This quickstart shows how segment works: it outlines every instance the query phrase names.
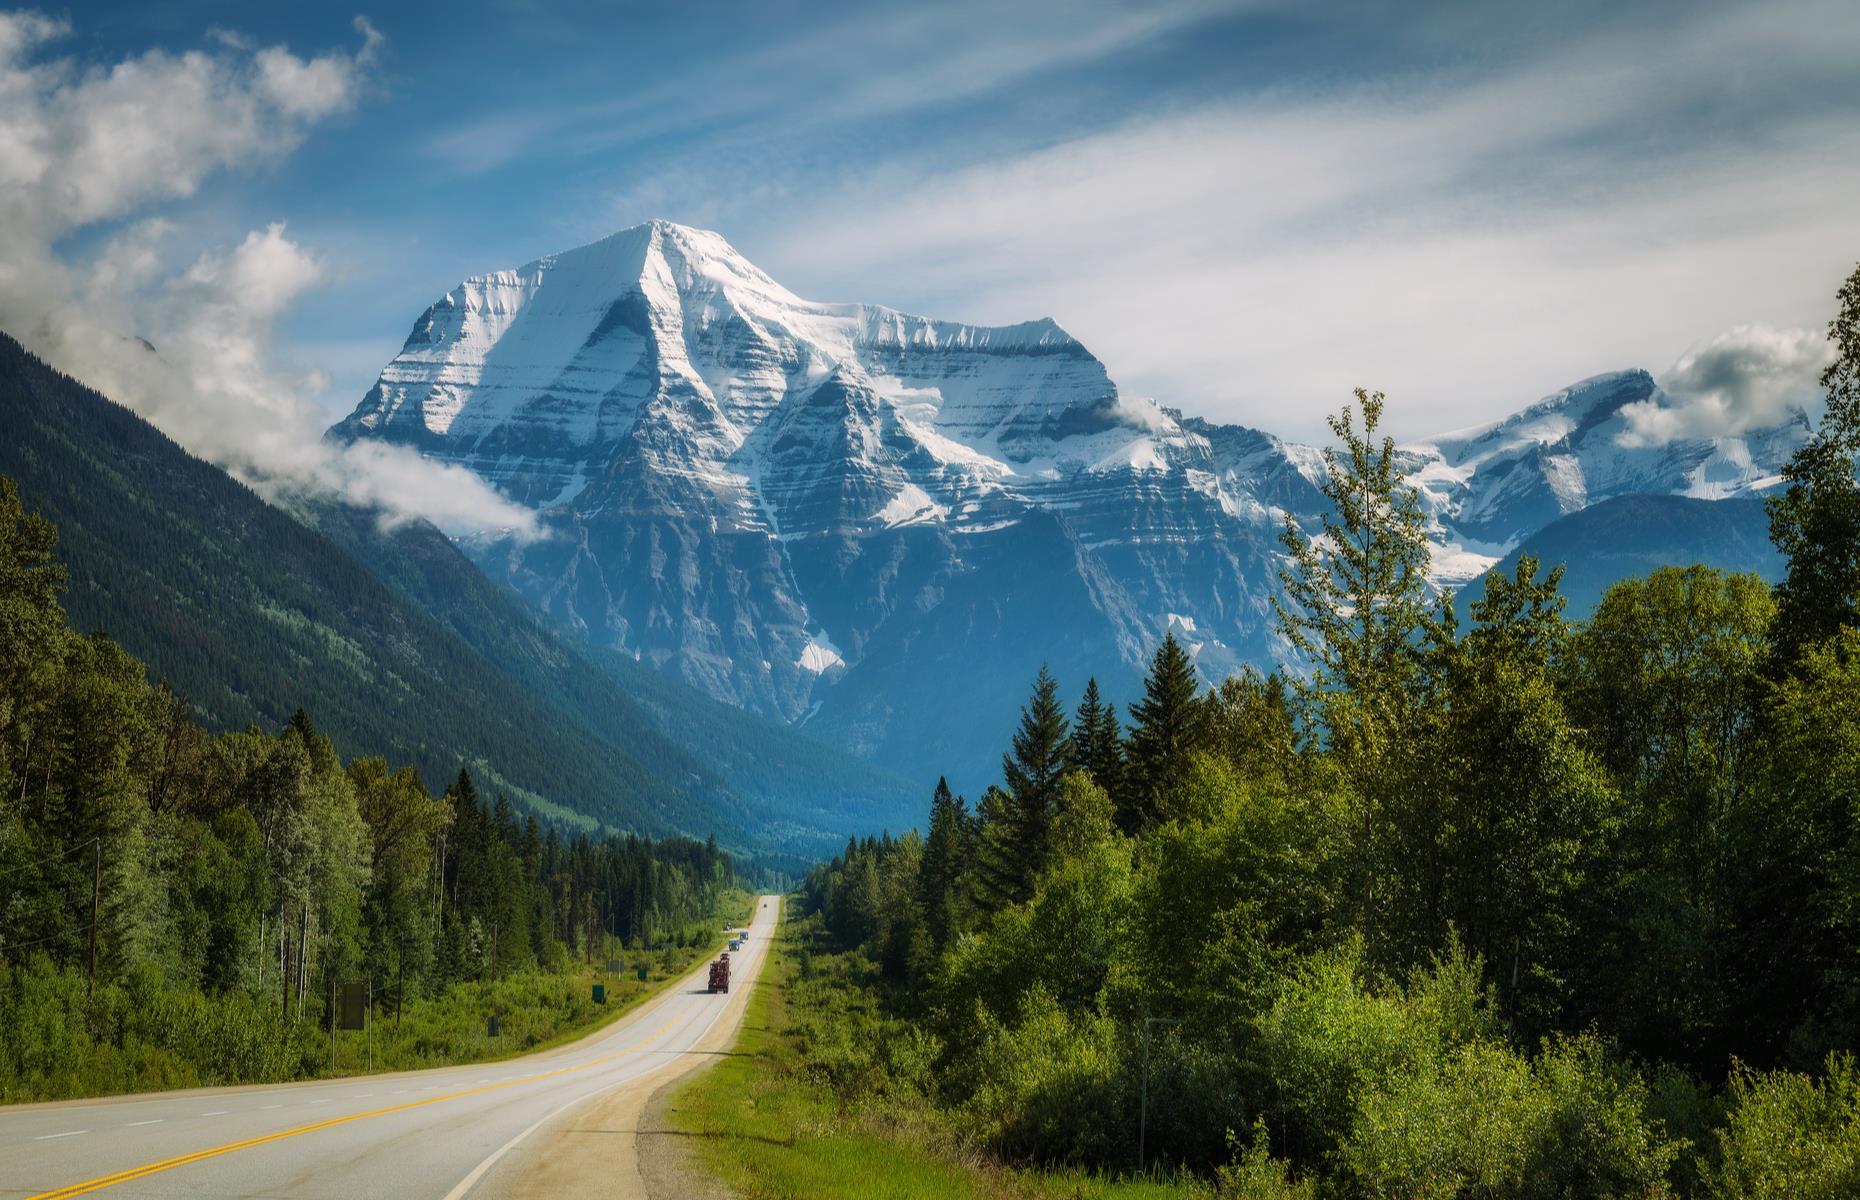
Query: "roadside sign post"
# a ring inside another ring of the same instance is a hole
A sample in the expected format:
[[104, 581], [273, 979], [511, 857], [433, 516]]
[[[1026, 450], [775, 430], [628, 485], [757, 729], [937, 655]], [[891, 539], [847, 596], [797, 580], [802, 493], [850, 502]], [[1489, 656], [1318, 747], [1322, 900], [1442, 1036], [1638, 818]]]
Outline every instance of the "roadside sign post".
[[1151, 1028], [1155, 1024], [1179, 1024], [1183, 1022], [1179, 1019], [1152, 1017], [1145, 1017], [1143, 1037], [1143, 1063], [1140, 1108], [1139, 1141], [1139, 1160], [1138, 1167], [1140, 1175], [1146, 1167], [1147, 1094], [1149, 1077]]

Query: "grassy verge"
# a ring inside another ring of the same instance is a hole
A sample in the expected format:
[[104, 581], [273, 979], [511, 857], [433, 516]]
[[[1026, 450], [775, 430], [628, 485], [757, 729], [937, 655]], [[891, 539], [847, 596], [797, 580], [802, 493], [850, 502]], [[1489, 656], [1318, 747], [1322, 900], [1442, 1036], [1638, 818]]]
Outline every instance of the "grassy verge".
[[[753, 910], [754, 897], [745, 892], [728, 892], [706, 940], [693, 945], [626, 952], [619, 956], [623, 973], [615, 978], [589, 969], [569, 973], [523, 972], [496, 980], [457, 984], [438, 997], [412, 1003], [397, 1017], [382, 1017], [376, 1025], [372, 1050], [363, 1031], [337, 1032], [335, 1073], [344, 1075], [497, 1060], [537, 1052], [587, 1036], [650, 1000], [697, 964], [718, 952], [724, 944], [723, 923], [745, 924]], [[489, 1036], [486, 1018], [495, 1012], [501, 1024], [497, 1038]], [[592, 984], [605, 984], [605, 1003], [592, 1001]], [[635, 968], [646, 967], [646, 979], [638, 979]]]
[[[369, 1039], [363, 1032], [338, 1032], [333, 1073], [329, 1032], [319, 1020], [280, 1020], [274, 999], [239, 992], [216, 995], [164, 987], [154, 971], [141, 968], [88, 994], [83, 972], [37, 960], [14, 966], [0, 963], [0, 1104], [70, 1099], [195, 1087], [263, 1083], [488, 1061], [529, 1053], [584, 1037], [647, 1001], [723, 945], [722, 924], [746, 921], [755, 901], [747, 892], [731, 892], [695, 943], [620, 954], [625, 975], [615, 980], [590, 971], [517, 973], [500, 979], [456, 984], [441, 995], [412, 1002], [397, 1016], [380, 1016]], [[606, 1003], [597, 1006], [590, 995], [594, 981], [606, 983]], [[489, 1038], [485, 1019], [494, 1011], [500, 1019], [499, 1037]], [[633, 972], [640, 964], [648, 968], [643, 982]]]
[[791, 1005], [799, 1003], [797, 950], [785, 923], [770, 947], [770, 958], [748, 1006], [744, 1024], [733, 1052], [677, 1089], [667, 1101], [672, 1126], [692, 1136], [700, 1166], [744, 1200], [781, 1200], [804, 1197], [822, 1200], [943, 1200], [950, 1197], [995, 1200], [1132, 1200], [1195, 1195], [1189, 1187], [1068, 1172], [1038, 1172], [1007, 1168], [966, 1151], [937, 1126], [892, 1109], [846, 1106], [814, 1075], [792, 1027]]

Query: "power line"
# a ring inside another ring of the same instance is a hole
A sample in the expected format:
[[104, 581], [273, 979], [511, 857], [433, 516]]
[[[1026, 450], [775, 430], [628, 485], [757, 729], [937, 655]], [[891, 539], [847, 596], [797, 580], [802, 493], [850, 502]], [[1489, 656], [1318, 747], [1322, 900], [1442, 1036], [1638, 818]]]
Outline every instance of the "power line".
[[63, 851], [48, 855], [32, 862], [11, 865], [0, 869], [0, 876], [8, 875], [55, 860], [69, 857], [77, 852], [101, 841], [100, 836], [94, 836]]
[[0, 953], [8, 953], [74, 935], [83, 933], [95, 927], [96, 921], [70, 930], [46, 936], [29, 942], [0, 944]]

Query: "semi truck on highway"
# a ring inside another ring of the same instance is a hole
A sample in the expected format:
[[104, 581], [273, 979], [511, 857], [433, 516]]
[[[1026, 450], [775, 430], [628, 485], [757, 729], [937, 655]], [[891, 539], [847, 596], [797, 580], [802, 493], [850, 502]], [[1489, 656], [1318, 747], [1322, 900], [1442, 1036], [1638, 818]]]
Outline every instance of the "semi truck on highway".
[[730, 961], [727, 951], [711, 964], [708, 983], [708, 992], [713, 993], [728, 993], [729, 989]]

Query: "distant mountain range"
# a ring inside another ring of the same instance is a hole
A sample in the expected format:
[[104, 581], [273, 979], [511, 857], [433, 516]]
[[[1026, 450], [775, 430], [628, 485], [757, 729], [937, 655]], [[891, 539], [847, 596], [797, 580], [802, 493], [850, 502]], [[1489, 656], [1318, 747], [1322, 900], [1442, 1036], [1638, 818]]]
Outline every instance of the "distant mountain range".
[[[1768, 516], [1762, 500], [1750, 496], [1714, 501], [1678, 495], [1628, 494], [1612, 497], [1559, 518], [1526, 537], [1493, 569], [1512, 574], [1521, 555], [1530, 554], [1546, 567], [1565, 566], [1561, 589], [1568, 601], [1567, 615], [1574, 619], [1586, 619], [1609, 586], [1625, 577], [1645, 575], [1663, 566], [1700, 563], [1727, 572], [1752, 572], [1774, 582], [1781, 577], [1785, 563], [1768, 538]], [[1462, 590], [1462, 596], [1478, 593], [1477, 584]]]
[[421, 522], [384, 532], [376, 514], [328, 504], [287, 514], [207, 462], [193, 458], [138, 416], [54, 371], [0, 334], [0, 472], [18, 481], [24, 501], [57, 523], [72, 581], [65, 602], [74, 626], [105, 631], [167, 680], [215, 727], [280, 726], [302, 704], [347, 755], [376, 754], [417, 765], [434, 789], [468, 765], [486, 792], [502, 789], [550, 818], [652, 834], [716, 834], [726, 845], [763, 856], [810, 860], [849, 831], [906, 823], [922, 805], [920, 790], [778, 723], [725, 705], [623, 656], [564, 636], [516, 596], [491, 584], [442, 533]]
[[[463, 544], [476, 563], [568, 627], [727, 701], [789, 722], [922, 784], [943, 772], [972, 793], [995, 776], [997, 754], [1033, 674], [1044, 661], [1073, 689], [1094, 672], [1113, 696], [1131, 697], [1147, 657], [1167, 630], [1184, 639], [1207, 678], [1282, 657], [1270, 622], [1285, 514], [1312, 520], [1322, 509], [1320, 452], [1256, 430], [1210, 422], [1121, 393], [1098, 360], [1050, 319], [994, 328], [934, 320], [872, 305], [812, 303], [789, 292], [714, 234], [658, 220], [577, 249], [463, 282], [434, 303], [333, 439], [386, 439], [471, 469], [538, 514], [548, 536], [535, 541], [490, 529]], [[1721, 499], [1762, 494], [1808, 429], [1805, 417], [1741, 436], [1630, 446], [1628, 406], [1667, 402], [1649, 375], [1633, 370], [1579, 382], [1502, 422], [1404, 447], [1407, 469], [1434, 518], [1435, 574], [1448, 587], [1474, 578], [1536, 534], [1605, 500], [1630, 495]], [[1619, 542], [1581, 547], [1597, 561], [1643, 562], [1644, 524], [1630, 518], [1584, 531]]]

